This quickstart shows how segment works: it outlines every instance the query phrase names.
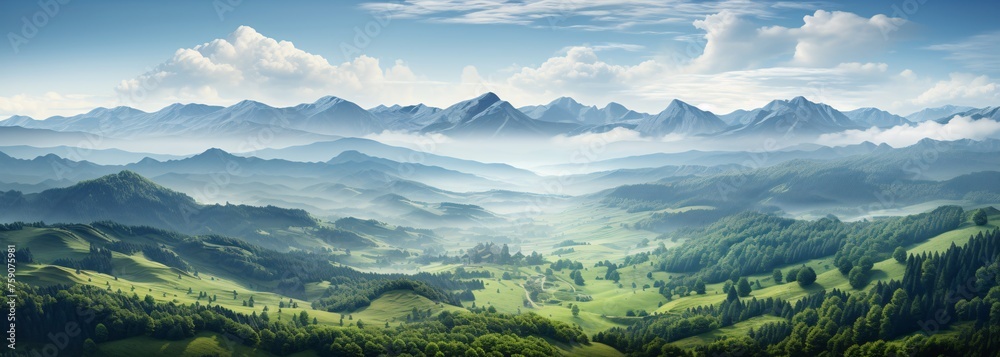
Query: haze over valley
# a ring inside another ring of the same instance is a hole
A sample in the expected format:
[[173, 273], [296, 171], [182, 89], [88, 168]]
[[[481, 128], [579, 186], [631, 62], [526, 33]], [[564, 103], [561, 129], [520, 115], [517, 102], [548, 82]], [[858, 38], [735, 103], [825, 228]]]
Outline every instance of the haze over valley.
[[[1000, 90], [996, 82], [995, 25], [980, 18], [992, 5], [923, 3], [885, 9], [872, 4], [758, 2], [465, 2], [411, 0], [398, 2], [217, 3], [205, 9], [187, 3], [3, 4], [0, 18], [18, 24], [0, 75], [0, 240], [8, 251], [6, 347], [0, 356], [803, 356], [994, 356], [1000, 343]], [[112, 19], [132, 30], [109, 32]], [[41, 67], [45, 60], [76, 68]]]

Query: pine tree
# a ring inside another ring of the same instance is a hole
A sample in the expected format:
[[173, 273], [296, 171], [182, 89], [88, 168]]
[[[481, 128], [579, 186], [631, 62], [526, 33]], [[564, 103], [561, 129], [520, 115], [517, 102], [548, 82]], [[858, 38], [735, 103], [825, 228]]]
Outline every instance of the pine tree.
[[741, 277], [737, 284], [737, 292], [740, 297], [746, 297], [750, 295], [752, 289], [746, 277]]

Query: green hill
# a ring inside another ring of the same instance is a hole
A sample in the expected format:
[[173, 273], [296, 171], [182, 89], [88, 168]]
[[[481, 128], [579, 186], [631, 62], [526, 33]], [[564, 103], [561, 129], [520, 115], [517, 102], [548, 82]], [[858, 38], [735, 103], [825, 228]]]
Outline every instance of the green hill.
[[253, 239], [259, 243], [263, 238], [259, 232], [298, 227], [314, 227], [318, 223], [305, 210], [285, 209], [271, 206], [263, 207], [240, 205], [200, 205], [187, 195], [163, 187], [131, 171], [123, 171], [119, 173], [81, 182], [66, 188], [51, 189], [35, 194], [25, 195], [15, 191], [9, 191], [0, 195], [0, 216], [8, 222], [19, 221], [41, 221], [71, 223], [88, 223], [98, 221], [113, 221], [130, 225], [142, 225], [177, 231], [188, 234], [203, 234], [214, 233]]

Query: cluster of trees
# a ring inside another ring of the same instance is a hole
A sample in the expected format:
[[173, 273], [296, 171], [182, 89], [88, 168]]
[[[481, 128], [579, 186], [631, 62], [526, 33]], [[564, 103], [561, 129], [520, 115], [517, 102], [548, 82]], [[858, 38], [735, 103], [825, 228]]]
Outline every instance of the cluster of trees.
[[371, 237], [375, 237], [382, 241], [398, 247], [415, 248], [430, 245], [439, 246], [439, 244], [435, 243], [438, 238], [436, 234], [431, 230], [400, 226], [393, 226], [381, 221], [370, 219], [366, 220], [352, 217], [345, 217], [334, 222], [337, 229], [366, 235]]
[[618, 265], [607, 260], [596, 263], [595, 267], [599, 267], [602, 266], [607, 267], [604, 277], [605, 280], [611, 280], [617, 283], [621, 279], [620, 274], [618, 271], [619, 266]]
[[347, 278], [339, 277], [331, 282], [331, 286], [325, 290], [323, 296], [311, 304], [314, 309], [321, 309], [332, 312], [350, 312], [369, 305], [374, 300], [386, 292], [397, 290], [410, 290], [433, 301], [448, 303], [457, 306], [461, 306], [459, 294], [455, 294], [436, 289], [423, 282], [404, 278], [394, 279], [381, 279]]
[[568, 254], [573, 253], [575, 252], [575, 248], [571, 247], [567, 248], [560, 248], [552, 252], [551, 255], [560, 256], [564, 254]]
[[507, 244], [500, 246], [490, 242], [478, 244], [474, 247], [466, 250], [462, 259], [469, 263], [474, 264], [489, 263], [501, 265], [539, 265], [545, 263], [543, 256], [537, 252], [533, 252], [529, 255], [525, 255], [519, 251], [512, 255]]
[[561, 259], [549, 265], [549, 268], [555, 271], [560, 271], [564, 269], [577, 270], [581, 270], [585, 268], [581, 262], [575, 261], [568, 259]]
[[106, 245], [107, 249], [128, 255], [132, 255], [141, 251], [145, 257], [153, 261], [158, 262], [167, 266], [179, 269], [183, 271], [191, 271], [190, 265], [173, 252], [163, 247], [150, 243], [141, 244], [123, 241], [118, 240]]
[[493, 273], [487, 270], [467, 270], [463, 267], [459, 267], [454, 270], [453, 276], [457, 279], [488, 279], [493, 277]]
[[579, 242], [572, 240], [565, 240], [560, 242], [553, 246], [555, 248], [566, 247], [570, 247], [580, 245], [588, 245], [591, 243], [587, 242]]
[[[802, 266], [804, 267], [797, 267], [789, 269], [787, 273], [783, 275], [788, 283], [794, 282], [798, 282], [799, 285], [804, 287], [812, 284], [816, 281], [817, 275], [814, 269], [811, 267]], [[781, 272], [777, 269], [775, 273], [771, 274], [776, 278], [776, 284], [780, 282], [777, 278], [781, 276]]]
[[443, 312], [435, 317], [404, 326], [367, 327], [359, 321], [355, 326], [338, 327], [319, 325], [305, 311], [292, 320], [276, 321], [263, 314], [240, 314], [216, 305], [211, 307], [195, 304], [156, 303], [151, 295], [140, 299], [137, 294], [111, 293], [95, 287], [83, 285], [40, 288], [19, 284], [17, 291], [19, 302], [17, 311], [20, 342], [26, 345], [50, 343], [47, 336], [53, 331], [64, 331], [68, 323], [76, 323], [80, 332], [79, 338], [70, 338], [62, 353], [70, 355], [89, 355], [99, 352], [98, 343], [140, 336], [150, 336], [157, 339], [176, 340], [192, 337], [199, 332], [206, 331], [218, 333], [228, 341], [258, 348], [279, 355], [287, 355], [311, 349], [321, 356], [397, 356], [401, 355], [454, 356], [488, 356], [499, 355], [550, 356], [560, 352], [545, 339], [568, 344], [589, 343], [588, 337], [576, 326], [550, 320], [531, 313], [514, 315], [491, 312]]
[[621, 266], [628, 266], [641, 264], [649, 261], [651, 253], [647, 252], [642, 252], [630, 256], [626, 256]]
[[[23, 229], [26, 227], [41, 228], [47, 225], [43, 222], [34, 222], [30, 223], [20, 222], [14, 222], [12, 223], [0, 223], [0, 232], [13, 231], [18, 231]], [[0, 193], [2, 195], [7, 193]]]
[[79, 259], [59, 258], [52, 262], [52, 264], [76, 269], [77, 270], [91, 270], [110, 275], [113, 274], [112, 252], [110, 249], [96, 246], [91, 244], [87, 255], [83, 258]]
[[35, 263], [34, 256], [29, 248], [25, 247], [26, 248], [18, 248], [15, 252], [15, 259], [17, 263], [26, 264]]
[[[895, 247], [927, 239], [957, 227], [964, 220], [962, 208], [946, 205], [931, 212], [905, 217], [846, 223], [835, 219], [825, 218], [814, 221], [793, 220], [756, 212], [746, 212], [727, 217], [703, 229], [680, 231], [679, 236], [699, 237], [674, 249], [656, 249], [653, 253], [659, 256], [659, 270], [674, 272], [690, 272], [710, 283], [721, 282], [728, 279], [770, 271], [775, 267], [835, 254], [838, 267], [850, 267], [843, 271], [846, 276], [854, 265], [861, 265], [864, 259], [875, 261], [887, 259]], [[674, 281], [670, 284], [682, 284], [684, 281]]]
[[313, 235], [336, 247], [346, 249], [358, 249], [377, 246], [375, 242], [354, 232], [337, 228], [320, 227], [312, 232]]

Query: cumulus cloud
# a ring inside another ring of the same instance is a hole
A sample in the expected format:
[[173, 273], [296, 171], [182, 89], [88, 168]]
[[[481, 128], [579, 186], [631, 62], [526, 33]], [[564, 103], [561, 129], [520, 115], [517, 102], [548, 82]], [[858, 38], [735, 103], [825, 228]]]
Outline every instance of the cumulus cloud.
[[912, 145], [925, 138], [946, 141], [965, 139], [982, 140], [988, 138], [1000, 138], [1000, 122], [987, 119], [975, 120], [968, 117], [956, 116], [947, 123], [943, 124], [932, 121], [925, 121], [913, 126], [907, 125], [901, 125], [886, 129], [872, 128], [863, 131], [857, 130], [850, 130], [845, 132], [822, 135], [818, 140], [818, 144], [833, 146], [841, 146], [861, 143], [867, 141], [878, 144], [885, 143], [894, 147], [903, 147]]
[[537, 67], [524, 67], [505, 81], [509, 86], [529, 91], [533, 88], [543, 89], [542, 95], [565, 95], [583, 90], [590, 92], [600, 90], [617, 89], [661, 71], [660, 67], [654, 60], [648, 60], [633, 66], [616, 65], [600, 60], [594, 48], [588, 47], [572, 47], [563, 55], [550, 58]]
[[115, 90], [124, 104], [144, 105], [149, 100], [160, 106], [165, 102], [202, 102], [227, 104], [244, 99], [264, 100], [274, 104], [296, 104], [308, 99], [332, 94], [347, 97], [366, 104], [373, 104], [385, 101], [412, 98], [418, 87], [436, 85], [418, 77], [403, 61], [397, 61], [386, 67], [379, 59], [361, 55], [349, 62], [333, 65], [321, 56], [306, 52], [288, 41], [280, 41], [264, 36], [248, 26], [241, 26], [226, 39], [218, 39], [190, 48], [178, 49], [170, 59], [135, 78], [121, 81]]
[[814, 14], [805, 16], [801, 27], [793, 28], [779, 26], [759, 27], [735, 13], [724, 11], [693, 22], [695, 27], [704, 31], [704, 52], [692, 60], [691, 69], [698, 72], [711, 72], [757, 68], [766, 63], [782, 63], [795, 66], [826, 67], [883, 53], [889, 40], [888, 34], [905, 25], [906, 20], [878, 14], [868, 19], [849, 12], [816, 10]]
[[938, 82], [932, 87], [923, 92], [912, 101], [917, 104], [925, 105], [945, 103], [956, 104], [954, 100], [961, 100], [964, 102], [971, 99], [978, 103], [985, 101], [994, 101], [1000, 98], [1000, 85], [993, 81], [986, 75], [977, 76], [965, 73], [952, 73], [949, 80], [943, 80]]
[[765, 62], [780, 56], [787, 56], [794, 45], [794, 40], [781, 31], [775, 29], [759, 28], [749, 21], [732, 12], [724, 11], [693, 22], [693, 26], [705, 32], [703, 53], [693, 59], [690, 69], [696, 72], [716, 72], [730, 70], [739, 70], [759, 67]]

